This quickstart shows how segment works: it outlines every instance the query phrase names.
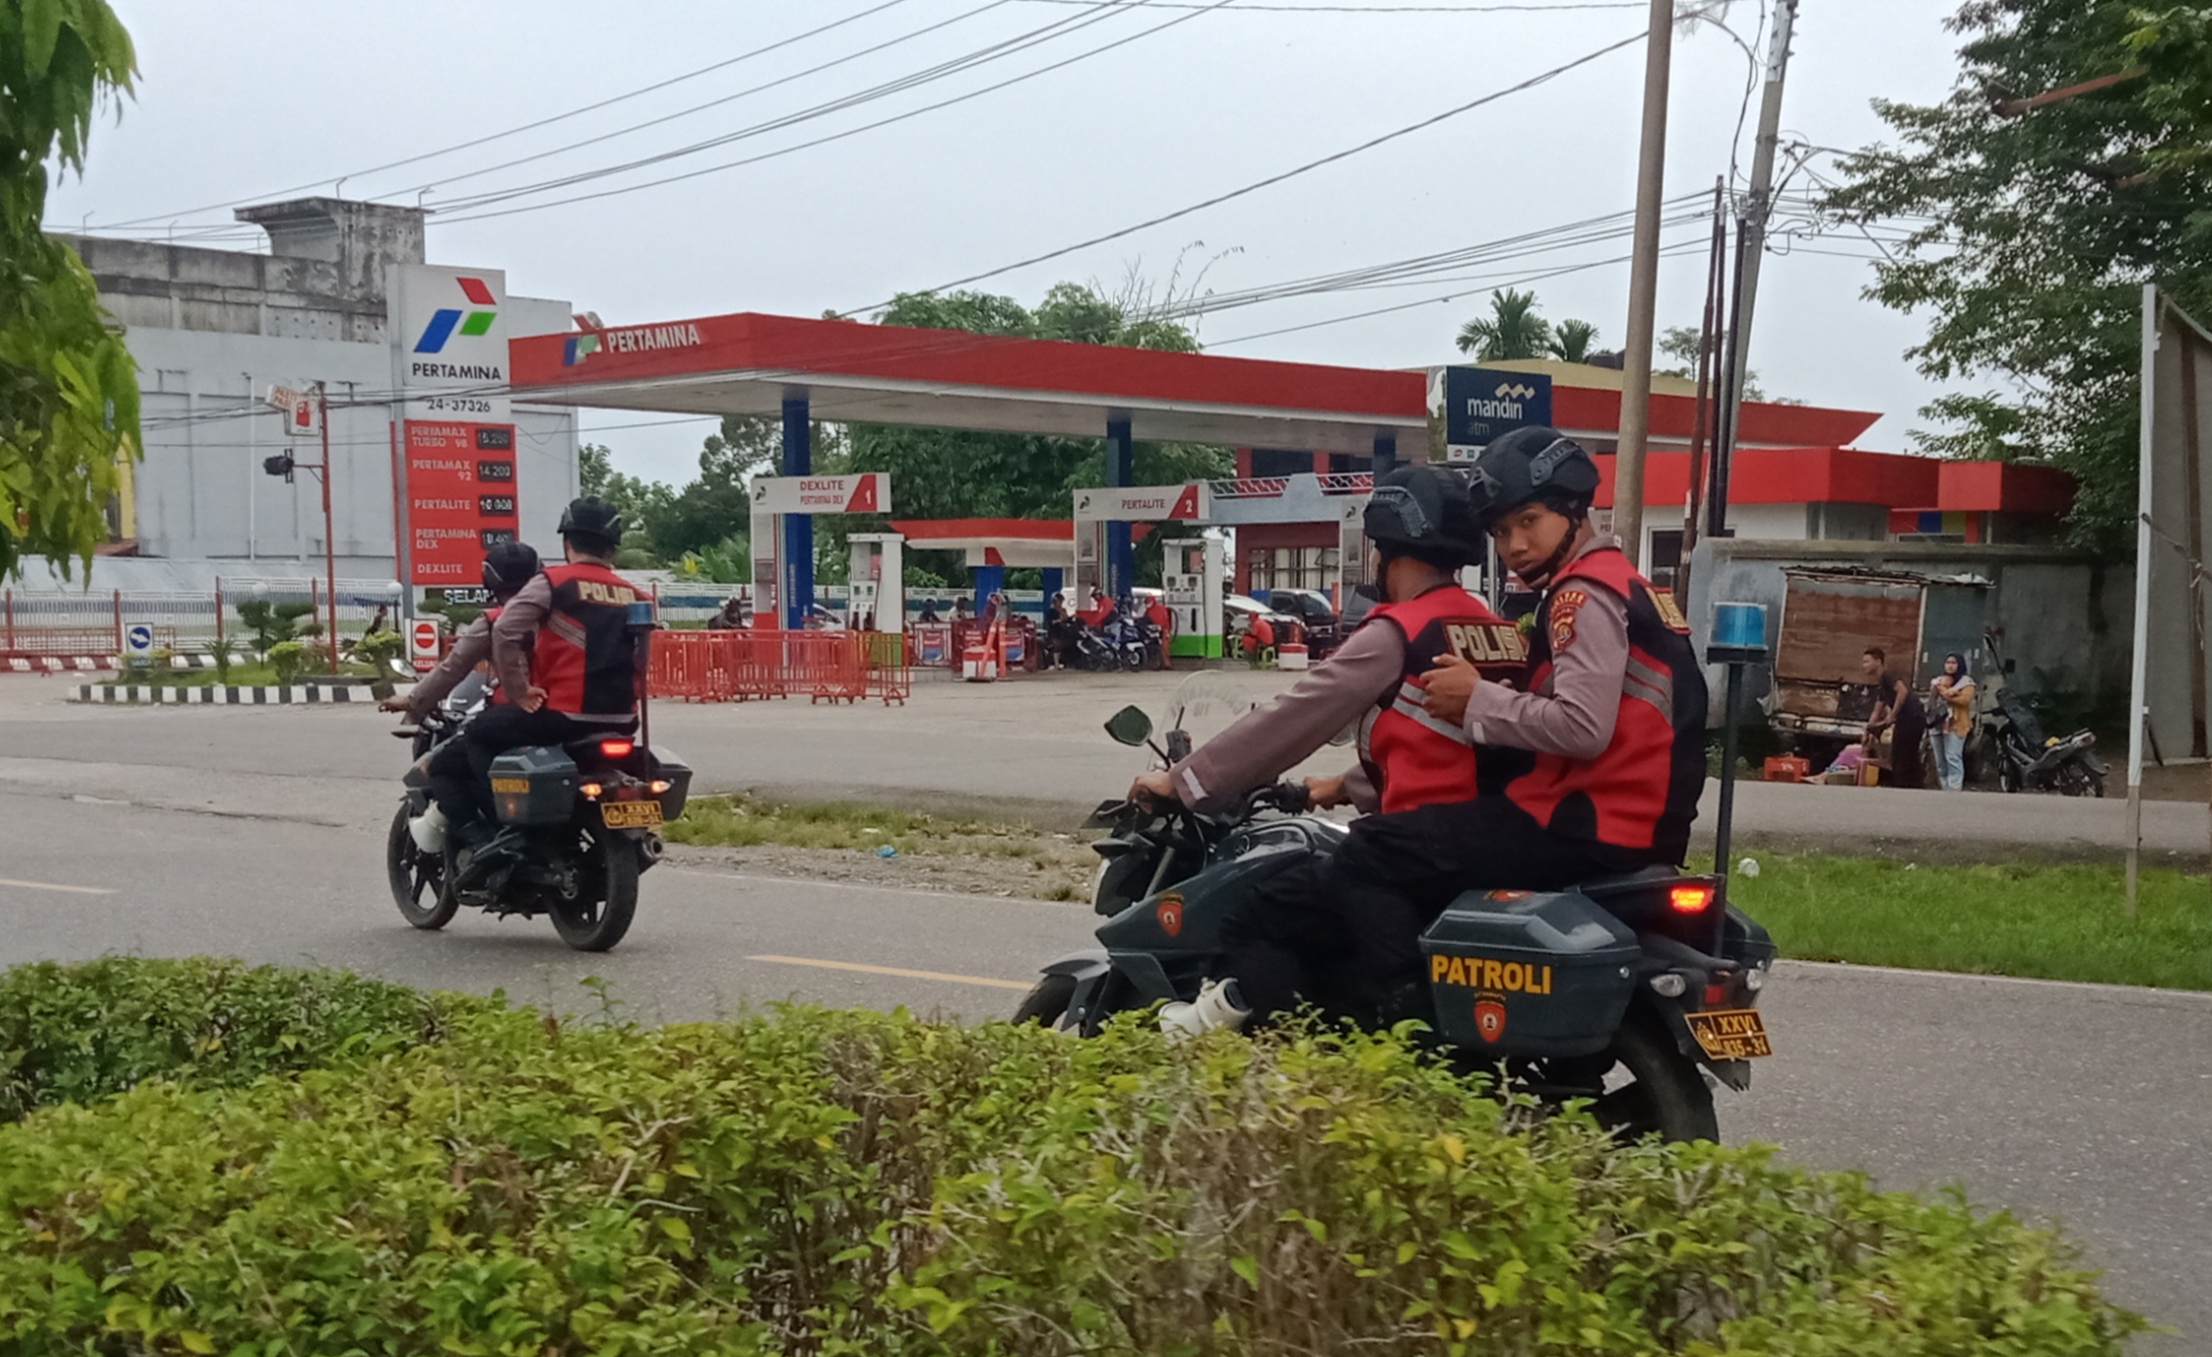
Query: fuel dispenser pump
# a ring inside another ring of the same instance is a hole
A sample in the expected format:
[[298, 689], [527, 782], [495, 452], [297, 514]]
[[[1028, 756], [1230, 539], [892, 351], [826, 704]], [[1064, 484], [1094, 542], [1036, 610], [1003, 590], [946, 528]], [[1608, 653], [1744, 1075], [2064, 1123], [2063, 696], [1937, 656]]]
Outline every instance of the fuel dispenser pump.
[[1165, 601], [1175, 623], [1170, 653], [1175, 657], [1218, 658], [1223, 657], [1223, 601], [1228, 575], [1228, 544], [1220, 534], [1210, 533], [1197, 538], [1171, 540], [1165, 543], [1163, 578]]

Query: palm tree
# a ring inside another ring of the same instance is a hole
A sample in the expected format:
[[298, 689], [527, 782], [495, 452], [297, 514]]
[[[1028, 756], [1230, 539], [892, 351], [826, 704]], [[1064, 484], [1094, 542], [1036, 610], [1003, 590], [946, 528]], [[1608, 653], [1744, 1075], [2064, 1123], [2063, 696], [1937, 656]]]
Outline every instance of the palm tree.
[[1585, 320], [1569, 319], [1559, 323], [1548, 346], [1551, 356], [1568, 363], [1584, 363], [1588, 361], [1598, 336], [1597, 327]]
[[1465, 323], [1457, 338], [1457, 346], [1463, 352], [1474, 354], [1479, 361], [1544, 358], [1552, 338], [1551, 326], [1535, 313], [1536, 298], [1533, 292], [1524, 293], [1508, 289], [1492, 295], [1490, 319], [1478, 318]]

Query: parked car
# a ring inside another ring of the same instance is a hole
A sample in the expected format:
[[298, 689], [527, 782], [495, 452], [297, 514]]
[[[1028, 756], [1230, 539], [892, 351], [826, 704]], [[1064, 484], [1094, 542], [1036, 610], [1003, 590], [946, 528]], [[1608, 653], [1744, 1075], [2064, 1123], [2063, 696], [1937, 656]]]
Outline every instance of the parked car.
[[1265, 602], [1274, 611], [1296, 617], [1302, 626], [1310, 655], [1316, 660], [1323, 658], [1340, 644], [1346, 632], [1341, 619], [1326, 593], [1318, 590], [1277, 588], [1266, 592]]

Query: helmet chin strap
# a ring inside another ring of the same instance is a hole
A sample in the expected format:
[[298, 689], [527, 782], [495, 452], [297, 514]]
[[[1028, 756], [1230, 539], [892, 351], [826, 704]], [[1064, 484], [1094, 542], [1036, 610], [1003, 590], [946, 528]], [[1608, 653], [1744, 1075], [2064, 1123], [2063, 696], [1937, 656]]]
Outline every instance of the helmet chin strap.
[[1534, 572], [1520, 574], [1524, 583], [1537, 590], [1545, 589], [1571, 556], [1587, 518], [1587, 514], [1571, 517], [1569, 530], [1562, 538], [1558, 547]]

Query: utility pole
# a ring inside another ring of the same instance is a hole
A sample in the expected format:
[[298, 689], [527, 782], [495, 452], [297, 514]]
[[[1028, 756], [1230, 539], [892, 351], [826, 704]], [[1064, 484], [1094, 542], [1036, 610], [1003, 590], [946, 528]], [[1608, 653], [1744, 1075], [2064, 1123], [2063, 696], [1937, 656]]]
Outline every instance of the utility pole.
[[317, 381], [315, 391], [319, 410], [322, 459], [318, 474], [321, 485], [322, 510], [325, 521], [326, 563], [326, 590], [328, 598], [327, 650], [332, 675], [339, 673], [338, 648], [338, 609], [335, 585], [335, 552], [331, 487], [330, 410], [326, 382]]
[[1646, 445], [1648, 437], [1658, 269], [1674, 0], [1650, 0], [1649, 25], [1631, 276], [1613, 498], [1615, 530], [1632, 565], [1640, 563]]
[[1751, 176], [1741, 216], [1733, 317], [1728, 332], [1727, 376], [1722, 394], [1722, 435], [1715, 451], [1712, 522], [1717, 526], [1725, 522], [1728, 486], [1748, 369], [1749, 342], [1767, 226], [1772, 207], [1772, 186], [1786, 69], [1799, 0], [1779, 0], [1776, 7]]

